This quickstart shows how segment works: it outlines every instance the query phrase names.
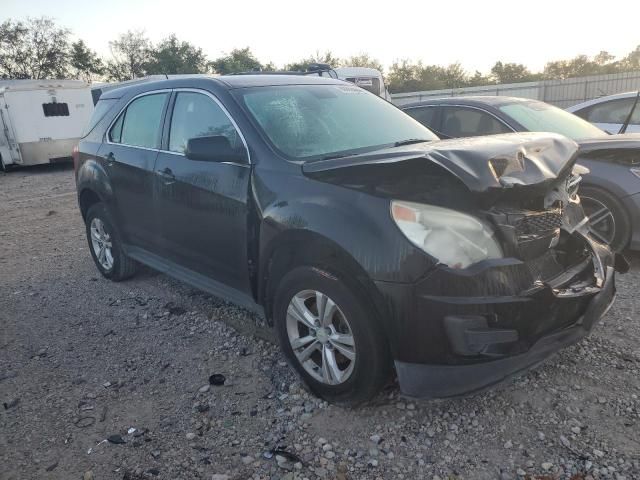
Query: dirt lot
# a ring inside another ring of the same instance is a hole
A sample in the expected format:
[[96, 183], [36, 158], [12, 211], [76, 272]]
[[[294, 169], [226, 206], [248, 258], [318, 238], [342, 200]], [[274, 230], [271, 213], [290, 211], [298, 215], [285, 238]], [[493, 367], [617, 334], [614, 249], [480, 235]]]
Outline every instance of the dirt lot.
[[[92, 263], [76, 201], [72, 170], [67, 165], [0, 173], [0, 403], [0, 479], [58, 478], [63, 479], [226, 479], [309, 478], [353, 479], [518, 478], [640, 478], [640, 255], [633, 258], [634, 270], [618, 279], [618, 301], [590, 338], [563, 352], [538, 369], [499, 388], [464, 399], [418, 402], [401, 398], [392, 385], [372, 405], [352, 410], [330, 406], [305, 393], [290, 371], [267, 329], [249, 314], [146, 268], [130, 281], [114, 284], [102, 278]], [[227, 379], [223, 386], [209, 386], [209, 375], [221, 372]]]

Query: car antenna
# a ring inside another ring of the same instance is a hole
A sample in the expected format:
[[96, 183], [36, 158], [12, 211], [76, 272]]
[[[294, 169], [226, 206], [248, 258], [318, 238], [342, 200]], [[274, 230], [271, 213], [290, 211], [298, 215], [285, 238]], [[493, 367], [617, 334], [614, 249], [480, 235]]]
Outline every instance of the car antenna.
[[635, 100], [631, 109], [625, 121], [618, 132], [618, 134], [622, 134], [626, 133], [627, 128], [630, 122], [637, 105], [640, 98], [640, 90], [639, 90], [636, 95]]

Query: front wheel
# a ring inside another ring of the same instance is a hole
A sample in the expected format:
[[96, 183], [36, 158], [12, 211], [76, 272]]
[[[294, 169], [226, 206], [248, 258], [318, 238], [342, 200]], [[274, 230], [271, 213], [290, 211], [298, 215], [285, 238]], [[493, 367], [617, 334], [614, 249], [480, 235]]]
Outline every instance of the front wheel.
[[619, 200], [613, 195], [606, 191], [599, 188], [591, 187], [583, 187], [578, 191], [584, 211], [589, 220], [589, 230], [591, 235], [597, 240], [608, 245], [615, 251], [622, 251], [629, 243], [631, 232], [631, 225], [627, 213]]
[[281, 346], [288, 360], [315, 394], [329, 401], [352, 405], [369, 400], [379, 391], [390, 376], [391, 362], [387, 344], [379, 326], [375, 315], [368, 303], [344, 279], [314, 267], [299, 267], [287, 274], [283, 279], [277, 291], [274, 306], [274, 321]]
[[86, 233], [92, 257], [98, 269], [103, 276], [114, 281], [120, 281], [130, 277], [135, 273], [137, 264], [134, 260], [126, 256], [122, 248], [122, 244], [117, 231], [114, 227], [113, 223], [107, 209], [103, 203], [96, 203], [89, 208], [86, 217]]

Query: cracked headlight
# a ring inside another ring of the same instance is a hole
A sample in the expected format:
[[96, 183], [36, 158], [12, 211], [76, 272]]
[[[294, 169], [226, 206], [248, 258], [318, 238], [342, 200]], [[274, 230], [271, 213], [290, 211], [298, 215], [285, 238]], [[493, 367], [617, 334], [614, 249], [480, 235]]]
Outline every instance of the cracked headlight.
[[452, 268], [465, 268], [472, 264], [486, 259], [503, 257], [502, 251], [495, 238], [494, 233], [490, 226], [476, 217], [450, 209], [428, 205], [402, 201], [391, 201], [391, 211], [393, 219], [405, 236], [415, 245], [444, 264]]

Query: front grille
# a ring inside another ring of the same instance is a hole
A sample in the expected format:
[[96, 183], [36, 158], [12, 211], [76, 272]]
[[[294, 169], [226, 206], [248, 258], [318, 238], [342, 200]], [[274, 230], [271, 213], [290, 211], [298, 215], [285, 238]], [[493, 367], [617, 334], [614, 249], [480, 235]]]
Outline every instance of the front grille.
[[546, 211], [537, 213], [527, 214], [517, 221], [515, 225], [517, 235], [519, 236], [535, 234], [552, 231], [561, 227], [563, 215], [560, 209]]

